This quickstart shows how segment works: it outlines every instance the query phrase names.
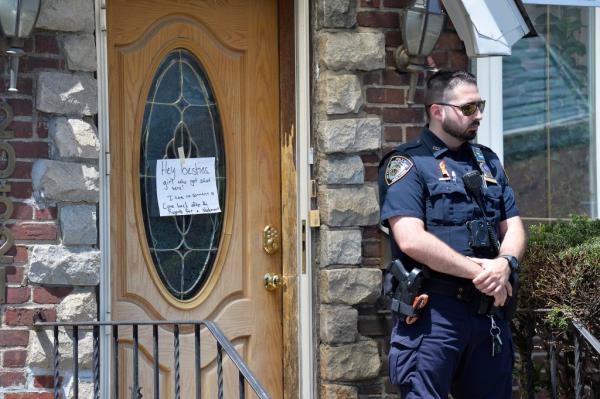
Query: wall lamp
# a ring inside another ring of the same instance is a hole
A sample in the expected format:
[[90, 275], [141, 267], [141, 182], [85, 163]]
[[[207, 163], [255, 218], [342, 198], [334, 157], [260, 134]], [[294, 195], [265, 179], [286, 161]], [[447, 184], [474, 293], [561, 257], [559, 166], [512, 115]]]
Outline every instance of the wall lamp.
[[431, 53], [439, 38], [445, 23], [445, 15], [442, 9], [440, 0], [413, 0], [400, 14], [400, 22], [403, 45], [399, 46], [395, 52], [395, 59], [398, 70], [410, 73], [410, 83], [407, 103], [410, 105], [414, 104], [414, 100], [418, 76], [421, 71], [433, 70], [425, 66], [425, 59]]
[[24, 53], [24, 39], [30, 36], [39, 14], [40, 6], [40, 0], [0, 0], [0, 22], [1, 28], [4, 34], [9, 40], [9, 47], [6, 52], [10, 58], [10, 86], [8, 91], [13, 92], [18, 92], [16, 87], [19, 64], [19, 59]]

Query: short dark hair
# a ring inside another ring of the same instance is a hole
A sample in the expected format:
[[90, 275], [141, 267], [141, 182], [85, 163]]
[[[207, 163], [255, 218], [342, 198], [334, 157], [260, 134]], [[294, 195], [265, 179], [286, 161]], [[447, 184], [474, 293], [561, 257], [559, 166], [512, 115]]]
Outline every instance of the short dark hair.
[[428, 78], [426, 84], [426, 88], [424, 98], [424, 104], [428, 118], [430, 117], [429, 112], [429, 106], [434, 103], [439, 102], [447, 102], [452, 99], [447, 98], [447, 94], [457, 86], [461, 84], [470, 84], [475, 85], [477, 84], [476, 77], [472, 74], [463, 70], [450, 71], [442, 70], [435, 73]]

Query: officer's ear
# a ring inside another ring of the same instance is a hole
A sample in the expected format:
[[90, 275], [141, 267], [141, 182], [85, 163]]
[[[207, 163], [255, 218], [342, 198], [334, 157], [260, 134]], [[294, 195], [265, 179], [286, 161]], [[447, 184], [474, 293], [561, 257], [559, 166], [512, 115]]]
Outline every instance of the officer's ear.
[[443, 109], [444, 107], [438, 104], [431, 104], [429, 107], [429, 111], [430, 119], [439, 120], [443, 119]]

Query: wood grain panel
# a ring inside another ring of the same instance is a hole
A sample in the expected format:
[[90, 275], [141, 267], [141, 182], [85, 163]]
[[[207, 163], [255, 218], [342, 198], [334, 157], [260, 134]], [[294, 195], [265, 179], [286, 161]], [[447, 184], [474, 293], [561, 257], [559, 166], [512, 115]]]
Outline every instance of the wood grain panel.
[[[273, 397], [283, 397], [282, 324], [282, 292], [266, 292], [261, 277], [267, 272], [281, 273], [282, 254], [268, 255], [262, 249], [262, 230], [267, 223], [281, 230], [281, 167], [277, 3], [273, 0], [190, 1], [146, 0], [112, 0], [107, 5], [110, 115], [111, 171], [111, 233], [112, 319], [150, 320], [154, 319], [215, 320], [229, 338], [238, 344], [246, 360]], [[177, 48], [184, 48], [194, 54], [205, 69], [219, 107], [224, 136], [227, 176], [223, 231], [215, 266], [206, 284], [197, 296], [188, 301], [178, 301], [169, 294], [156, 274], [146, 239], [139, 181], [141, 129], [146, 99], [155, 73], [160, 63], [168, 53]], [[193, 381], [193, 337], [182, 332], [182, 378]], [[162, 332], [160, 357], [165, 376], [173, 376], [172, 337]], [[214, 349], [204, 343], [211, 341], [203, 335], [203, 365], [205, 374], [214, 366]], [[151, 334], [140, 330], [140, 344], [143, 351], [151, 355]], [[142, 386], [152, 386], [144, 370]], [[127, 394], [125, 381], [122, 394]], [[172, 397], [172, 392], [167, 392], [165, 398]]]

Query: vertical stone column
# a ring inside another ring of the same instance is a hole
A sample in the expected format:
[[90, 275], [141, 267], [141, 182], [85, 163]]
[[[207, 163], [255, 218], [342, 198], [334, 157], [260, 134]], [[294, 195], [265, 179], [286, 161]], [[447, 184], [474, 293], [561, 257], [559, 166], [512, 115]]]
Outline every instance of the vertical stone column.
[[[0, 372], [0, 397], [51, 397], [53, 383], [52, 364], [51, 331], [41, 332], [31, 329], [35, 320], [57, 321], [92, 320], [97, 316], [96, 287], [99, 282], [100, 260], [98, 246], [97, 209], [99, 194], [98, 160], [100, 147], [94, 119], [98, 111], [97, 99], [95, 29], [93, 0], [44, 0], [33, 37], [25, 42], [26, 55], [22, 58], [18, 85], [19, 93], [9, 94], [6, 89], [7, 73], [2, 60], [3, 74], [0, 83], [0, 97], [13, 106], [15, 116], [9, 128], [15, 132], [11, 142], [16, 151], [17, 165], [16, 172], [11, 178], [11, 196], [15, 206], [10, 228], [15, 237], [14, 263], [7, 267], [7, 304], [1, 308], [0, 345], [1, 357]], [[80, 367], [82, 375], [91, 375], [92, 332], [81, 331], [79, 341]], [[72, 340], [70, 332], [61, 331], [61, 369], [72, 367]], [[64, 373], [63, 387], [70, 387], [69, 373]]]
[[365, 171], [362, 156], [379, 152], [381, 140], [381, 117], [367, 113], [364, 107], [365, 96], [362, 80], [366, 72], [385, 68], [384, 33], [370, 29], [361, 29], [356, 26], [357, 0], [319, 0], [317, 6], [318, 23], [315, 33], [315, 58], [318, 73], [314, 78], [314, 134], [316, 141], [316, 176], [318, 183], [318, 205], [321, 215], [318, 256], [319, 270], [318, 296], [319, 300], [319, 373], [322, 398], [358, 398], [357, 382], [377, 378], [381, 367], [380, 351], [375, 341], [358, 333], [358, 305], [376, 302], [381, 288], [381, 270], [363, 265], [362, 244], [364, 228], [377, 225], [379, 212], [376, 184], [365, 181]]

